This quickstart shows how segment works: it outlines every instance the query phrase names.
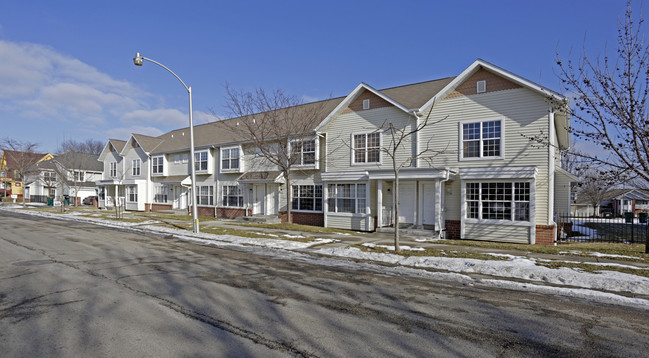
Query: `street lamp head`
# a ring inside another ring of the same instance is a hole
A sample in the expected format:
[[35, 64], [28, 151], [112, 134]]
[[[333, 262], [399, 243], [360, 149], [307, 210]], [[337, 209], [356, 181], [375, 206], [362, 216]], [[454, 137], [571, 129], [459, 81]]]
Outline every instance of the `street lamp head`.
[[137, 54], [136, 52], [136, 57], [133, 58], [133, 61], [136, 66], [142, 66], [143, 64], [143, 58], [139, 52]]

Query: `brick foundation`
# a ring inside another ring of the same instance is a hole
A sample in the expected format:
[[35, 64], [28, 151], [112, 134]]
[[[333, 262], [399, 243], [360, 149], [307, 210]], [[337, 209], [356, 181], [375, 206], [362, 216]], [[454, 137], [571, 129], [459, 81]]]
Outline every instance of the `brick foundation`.
[[156, 212], [162, 210], [171, 210], [173, 205], [169, 204], [160, 204], [150, 203], [146, 203], [145, 206], [145, 211], [150, 212]]
[[[214, 207], [197, 206], [197, 208], [198, 216], [211, 217], [215, 217], [215, 212]], [[192, 210], [192, 207], [190, 207], [190, 214]]]
[[536, 225], [536, 245], [554, 245], [555, 233], [556, 227], [553, 225]]
[[[295, 212], [291, 212], [293, 223], [297, 224], [324, 227], [324, 213], [315, 213]], [[284, 222], [287, 222], [287, 212], [282, 210], [279, 214], [280, 219]]]
[[445, 223], [447, 239], [454, 240], [460, 239], [461, 229], [461, 222], [458, 220], [446, 220]]
[[[232, 208], [218, 207], [216, 208], [217, 212], [217, 216], [218, 218], [222, 218], [233, 219], [237, 217], [246, 216], [246, 209], [240, 208]], [[249, 210], [249, 214], [251, 214], [251, 210]], [[199, 208], [199, 212], [200, 214], [200, 210]]]

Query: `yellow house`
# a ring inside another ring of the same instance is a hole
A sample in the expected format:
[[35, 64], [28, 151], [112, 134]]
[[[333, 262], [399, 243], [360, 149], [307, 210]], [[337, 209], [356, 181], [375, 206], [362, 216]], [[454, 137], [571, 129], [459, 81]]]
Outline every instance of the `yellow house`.
[[49, 153], [44, 154], [40, 153], [21, 152], [19, 151], [4, 150], [0, 162], [0, 192], [3, 196], [12, 195], [23, 196], [23, 185], [21, 176], [21, 172], [24, 174], [25, 169], [39, 162], [51, 159], [55, 157]]

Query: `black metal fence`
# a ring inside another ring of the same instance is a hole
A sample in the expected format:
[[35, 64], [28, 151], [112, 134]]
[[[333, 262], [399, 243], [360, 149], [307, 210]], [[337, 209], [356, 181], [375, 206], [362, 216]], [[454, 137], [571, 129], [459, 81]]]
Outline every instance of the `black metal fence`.
[[626, 212], [624, 216], [604, 217], [593, 217], [585, 215], [560, 214], [557, 216], [558, 230], [558, 239], [563, 241], [584, 242], [608, 242], [631, 243], [645, 243], [647, 238], [648, 231], [647, 216], [646, 212], [635, 215]]
[[42, 195], [30, 195], [30, 202], [41, 203], [47, 203], [47, 200], [48, 196]]

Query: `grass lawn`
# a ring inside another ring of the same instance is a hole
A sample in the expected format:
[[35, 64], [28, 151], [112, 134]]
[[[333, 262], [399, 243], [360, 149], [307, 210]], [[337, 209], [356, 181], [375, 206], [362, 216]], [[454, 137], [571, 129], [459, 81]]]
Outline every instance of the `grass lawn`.
[[361, 235], [365, 234], [359, 232], [341, 229], [329, 228], [307, 225], [303, 225], [291, 223], [270, 224], [260, 223], [228, 223], [227, 225], [243, 226], [250, 227], [264, 228], [288, 231], [293, 231], [309, 233], [316, 233], [339, 234]]

